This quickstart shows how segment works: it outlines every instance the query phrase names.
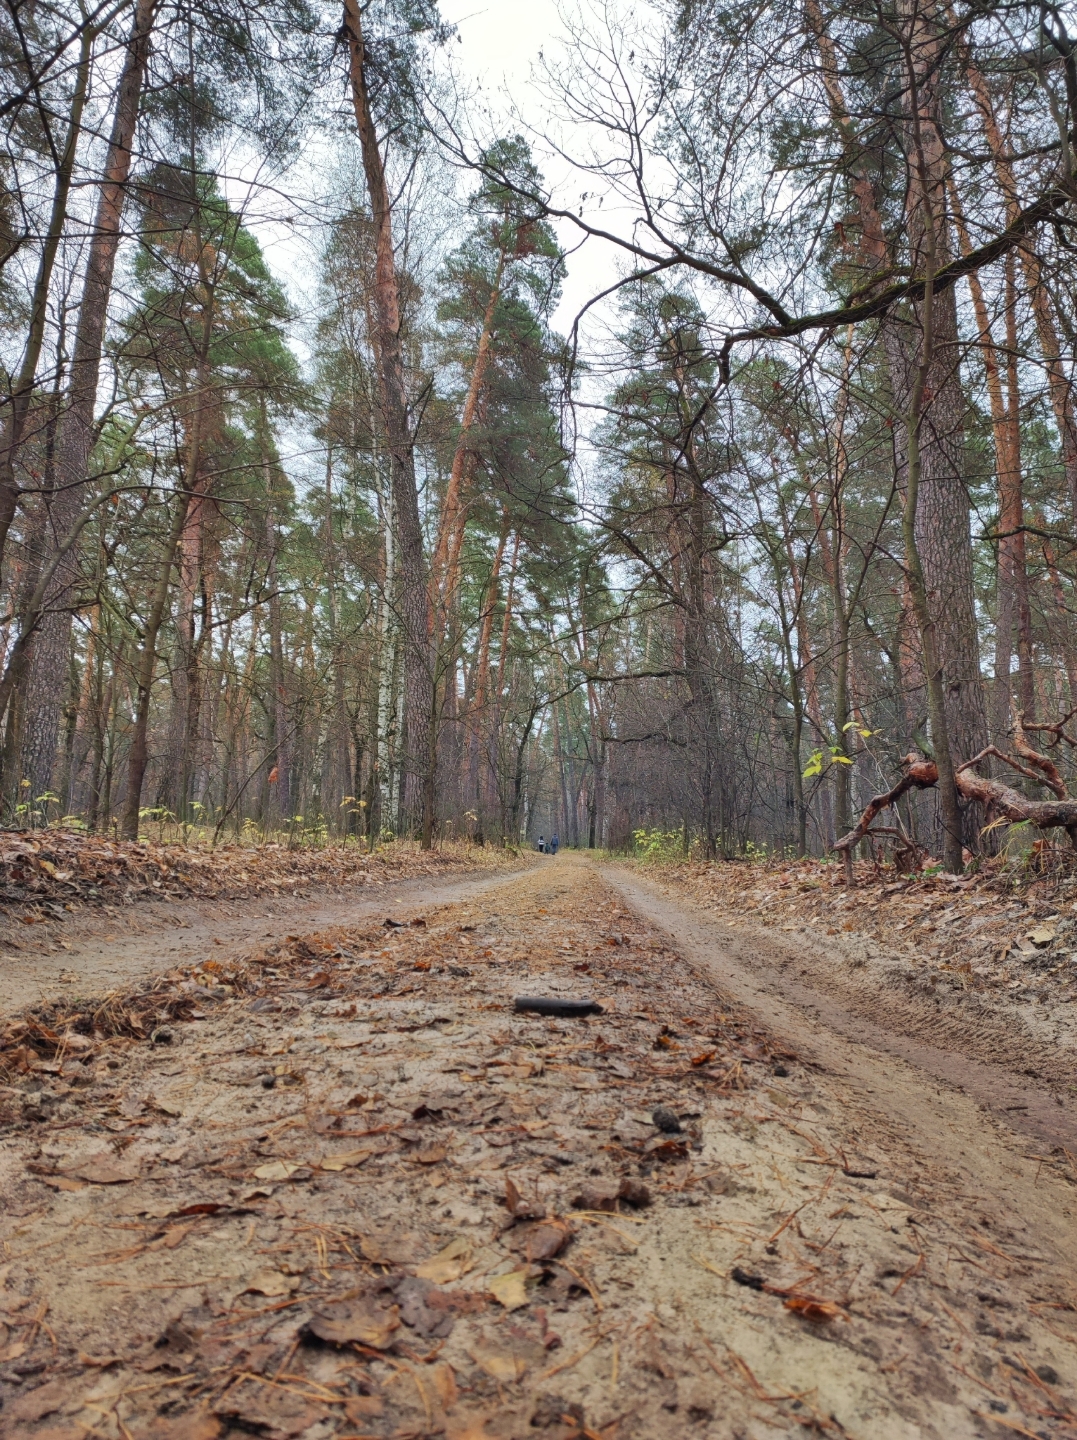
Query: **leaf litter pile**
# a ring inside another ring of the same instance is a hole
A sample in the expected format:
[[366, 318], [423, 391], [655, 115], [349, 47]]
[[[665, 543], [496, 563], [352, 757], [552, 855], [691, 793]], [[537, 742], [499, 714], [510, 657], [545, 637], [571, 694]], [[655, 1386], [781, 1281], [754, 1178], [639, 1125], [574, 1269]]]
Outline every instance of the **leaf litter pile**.
[[667, 882], [688, 891], [713, 910], [794, 930], [806, 925], [819, 927], [817, 933], [859, 946], [862, 964], [876, 954], [904, 964], [894, 983], [934, 994], [989, 995], [999, 992], [1018, 1002], [1058, 1007], [1077, 1003], [1077, 874], [1025, 875], [1021, 884], [989, 868], [960, 880], [942, 873], [898, 876], [863, 863], [856, 865], [858, 880], [851, 890], [845, 886], [839, 865], [807, 861], [756, 866], [671, 863], [650, 867]]
[[[0, 1149], [0, 1431], [6, 1438], [407, 1437], [645, 1440], [652, 1437], [1071, 1435], [1077, 1312], [1059, 1256], [1031, 1249], [1020, 1219], [920, 1158], [910, 1135], [849, 1105], [839, 1081], [811, 1070], [629, 913], [590, 865], [567, 856], [481, 898], [360, 928], [289, 937], [245, 963], [209, 962], [79, 1018], [24, 1016], [0, 1049], [6, 1124]], [[603, 1013], [569, 1021], [513, 1011], [517, 995], [595, 999]]]
[[380, 885], [403, 879], [436, 876], [452, 870], [511, 862], [507, 852], [449, 844], [426, 852], [401, 840], [368, 854], [355, 845], [304, 846], [223, 844], [211, 849], [172, 843], [131, 842], [59, 828], [44, 830], [0, 833], [0, 906], [17, 909], [22, 919], [32, 919], [34, 910], [62, 918], [65, 910], [165, 899], [235, 899], [262, 896], [289, 896], [359, 885]]

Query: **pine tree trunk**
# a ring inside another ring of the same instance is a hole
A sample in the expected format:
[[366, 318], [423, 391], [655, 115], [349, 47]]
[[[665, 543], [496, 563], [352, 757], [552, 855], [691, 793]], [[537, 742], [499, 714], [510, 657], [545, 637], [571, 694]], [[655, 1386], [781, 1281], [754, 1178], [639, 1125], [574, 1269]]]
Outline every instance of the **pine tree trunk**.
[[[72, 529], [82, 507], [94, 434], [94, 415], [107, 313], [120, 234], [123, 205], [157, 0], [136, 0], [133, 24], [120, 77], [107, 156], [89, 250], [70, 369], [70, 381], [57, 438], [57, 488], [50, 507], [49, 533], [58, 545]], [[58, 569], [44, 603], [46, 613], [33, 642], [21, 769], [35, 794], [47, 790], [51, 780], [65, 683], [71, 630], [70, 608], [78, 578], [77, 556], [73, 551]]]
[[348, 41], [352, 97], [376, 238], [375, 309], [377, 361], [386, 438], [390, 455], [392, 492], [399, 537], [399, 560], [402, 583], [401, 614], [404, 644], [404, 790], [402, 812], [410, 828], [419, 828], [423, 848], [429, 848], [433, 837], [436, 727], [436, 701], [425, 561], [414, 461], [414, 448], [408, 404], [392, 226], [392, 212], [383, 159], [375, 129], [367, 83], [365, 47], [359, 0], [345, 0], [343, 29]]
[[88, 25], [83, 31], [64, 147], [57, 168], [52, 205], [31, 299], [28, 331], [21, 364], [11, 388], [7, 421], [0, 438], [0, 565], [3, 561], [8, 532], [16, 511], [20, 493], [16, 475], [16, 463], [30, 413], [46, 328], [51, 279], [67, 213], [68, 199], [81, 128], [96, 29]]
[[[953, 286], [931, 297], [930, 346], [925, 343], [927, 298], [919, 308], [906, 346], [919, 349], [919, 356], [898, 379], [902, 410], [909, 411], [912, 392], [922, 377], [916, 443], [921, 468], [915, 518], [916, 536], [936, 659], [941, 671], [950, 757], [939, 761], [940, 790], [956, 756], [963, 759], [978, 753], [988, 743], [988, 726], [979, 658], [979, 637], [975, 607], [964, 422], [966, 405], [960, 374], [962, 346], [958, 330], [955, 292]], [[907, 148], [910, 179], [907, 220], [914, 274], [933, 274], [952, 258], [947, 232], [946, 182], [948, 165], [940, 124], [937, 79], [940, 42], [935, 8], [929, 0], [902, 0], [900, 8], [905, 24], [909, 58], [907, 117]], [[946, 835], [950, 863], [960, 856], [960, 839]], [[965, 840], [976, 846], [977, 819], [971, 814]], [[919, 375], [926, 354], [928, 369]]]
[[143, 642], [136, 670], [136, 696], [134, 725], [128, 763], [127, 787], [121, 824], [121, 834], [124, 839], [138, 841], [143, 784], [149, 757], [149, 715], [154, 675], [157, 661], [157, 641], [165, 615], [173, 567], [183, 530], [191, 492], [185, 487], [176, 497], [176, 511], [160, 564], [157, 581], [147, 618]]

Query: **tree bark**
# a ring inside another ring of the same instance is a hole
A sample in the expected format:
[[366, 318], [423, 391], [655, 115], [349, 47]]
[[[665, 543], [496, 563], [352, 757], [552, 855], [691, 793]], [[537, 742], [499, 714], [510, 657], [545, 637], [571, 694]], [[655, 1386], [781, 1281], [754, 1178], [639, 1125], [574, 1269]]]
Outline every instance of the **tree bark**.
[[138, 841], [142, 791], [149, 755], [148, 741], [149, 715], [152, 688], [157, 659], [157, 641], [167, 605], [172, 570], [183, 531], [191, 491], [185, 486], [176, 498], [176, 510], [161, 561], [156, 586], [152, 597], [136, 671], [136, 696], [134, 726], [128, 764], [127, 788], [121, 824], [121, 834], [124, 839]]
[[[59, 425], [56, 450], [57, 484], [49, 509], [48, 528], [56, 544], [71, 530], [82, 506], [94, 436], [94, 415], [108, 306], [121, 231], [122, 212], [157, 0], [136, 0], [132, 30], [125, 50], [104, 172], [88, 255], [64, 412]], [[78, 576], [77, 556], [72, 550], [58, 569], [44, 601], [45, 616], [34, 639], [28, 686], [27, 712], [21, 769], [35, 794], [48, 789], [55, 758], [71, 631], [71, 605]]]
[[16, 464], [30, 411], [46, 329], [48, 299], [55, 260], [67, 214], [67, 207], [88, 83], [92, 51], [97, 31], [88, 26], [83, 31], [65, 142], [58, 164], [52, 205], [31, 301], [29, 325], [22, 361], [11, 391], [7, 421], [0, 439], [0, 565], [4, 557], [7, 536], [18, 505], [20, 490], [16, 476]]
[[399, 560], [402, 585], [401, 619], [404, 636], [405, 707], [404, 738], [405, 786], [403, 812], [410, 826], [420, 828], [422, 848], [429, 848], [433, 837], [436, 729], [436, 702], [429, 605], [402, 340], [399, 295], [392, 230], [392, 208], [367, 85], [365, 44], [359, 0], [345, 0], [343, 29], [348, 41], [352, 97], [376, 239], [375, 302], [375, 340], [386, 438], [389, 451], [394, 509], [399, 535]]

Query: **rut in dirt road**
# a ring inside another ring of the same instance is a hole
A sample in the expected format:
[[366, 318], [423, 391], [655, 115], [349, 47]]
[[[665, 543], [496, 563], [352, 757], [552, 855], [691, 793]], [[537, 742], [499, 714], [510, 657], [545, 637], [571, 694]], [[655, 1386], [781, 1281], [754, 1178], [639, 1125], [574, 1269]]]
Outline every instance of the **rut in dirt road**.
[[[0, 1284], [0, 1431], [16, 1440], [79, 1437], [403, 1437], [667, 1440], [672, 1433], [726, 1440], [815, 1433], [901, 1440], [1073, 1435], [1076, 1339], [1070, 1185], [969, 1109], [940, 1108], [942, 1122], [967, 1125], [945, 1156], [919, 1141], [917, 1118], [876, 1101], [859, 1075], [848, 1081], [800, 1058], [811, 1037], [769, 1029], [636, 913], [593, 865], [569, 854], [456, 904], [395, 913], [398, 924], [338, 926], [273, 945], [234, 972], [232, 997], [201, 1001], [203, 1018], [173, 1021], [155, 1042], [72, 1034], [54, 1040], [30, 1023], [0, 1051], [5, 1073]], [[596, 999], [603, 1013], [567, 1021], [513, 1012], [519, 993]], [[929, 1117], [939, 1097], [911, 1074], [901, 1077], [903, 1101]], [[997, 1191], [983, 1187], [985, 1151], [1009, 1178]], [[174, 975], [176, 995], [211, 971]]]
[[[1077, 1178], [1077, 1056], [1071, 1044], [1051, 1044], [1029, 1033], [1019, 1014], [947, 1014], [940, 1025], [938, 1002], [904, 993], [871, 972], [821, 960], [816, 936], [784, 943], [755, 926], [734, 926], [708, 914], [669, 887], [622, 866], [605, 872], [617, 891], [652, 923], [669, 930], [689, 958], [719, 975], [731, 994], [769, 1024], [808, 1036], [808, 1052], [825, 1064], [857, 1068], [868, 1083], [882, 1072], [892, 1078], [882, 1093], [893, 1090], [892, 1076], [910, 1074], [917, 1097], [938, 1080], [950, 1098], [962, 1092], [1047, 1152], [1044, 1158], [1068, 1178]], [[897, 1098], [897, 1115], [912, 1116], [919, 1101]], [[979, 1129], [981, 1120], [962, 1120], [963, 1128]]]

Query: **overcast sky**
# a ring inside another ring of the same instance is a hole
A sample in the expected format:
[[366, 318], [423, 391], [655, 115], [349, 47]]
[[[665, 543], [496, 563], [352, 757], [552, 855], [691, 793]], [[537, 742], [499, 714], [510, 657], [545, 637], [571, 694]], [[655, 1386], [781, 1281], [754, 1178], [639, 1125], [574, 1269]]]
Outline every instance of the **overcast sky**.
[[[574, 0], [559, 6], [554, 0], [440, 0], [442, 18], [457, 28], [459, 38], [452, 48], [454, 68], [465, 84], [481, 85], [484, 99], [495, 114], [515, 111], [536, 132], [548, 129], [545, 97], [532, 78], [541, 65], [540, 53], [554, 60], [573, 35]], [[578, 309], [597, 291], [603, 289], [616, 277], [617, 257], [606, 247], [590, 241], [578, 250], [580, 235], [570, 223], [557, 226], [562, 243], [571, 253], [563, 300], [554, 318], [555, 327], [566, 333]]]

